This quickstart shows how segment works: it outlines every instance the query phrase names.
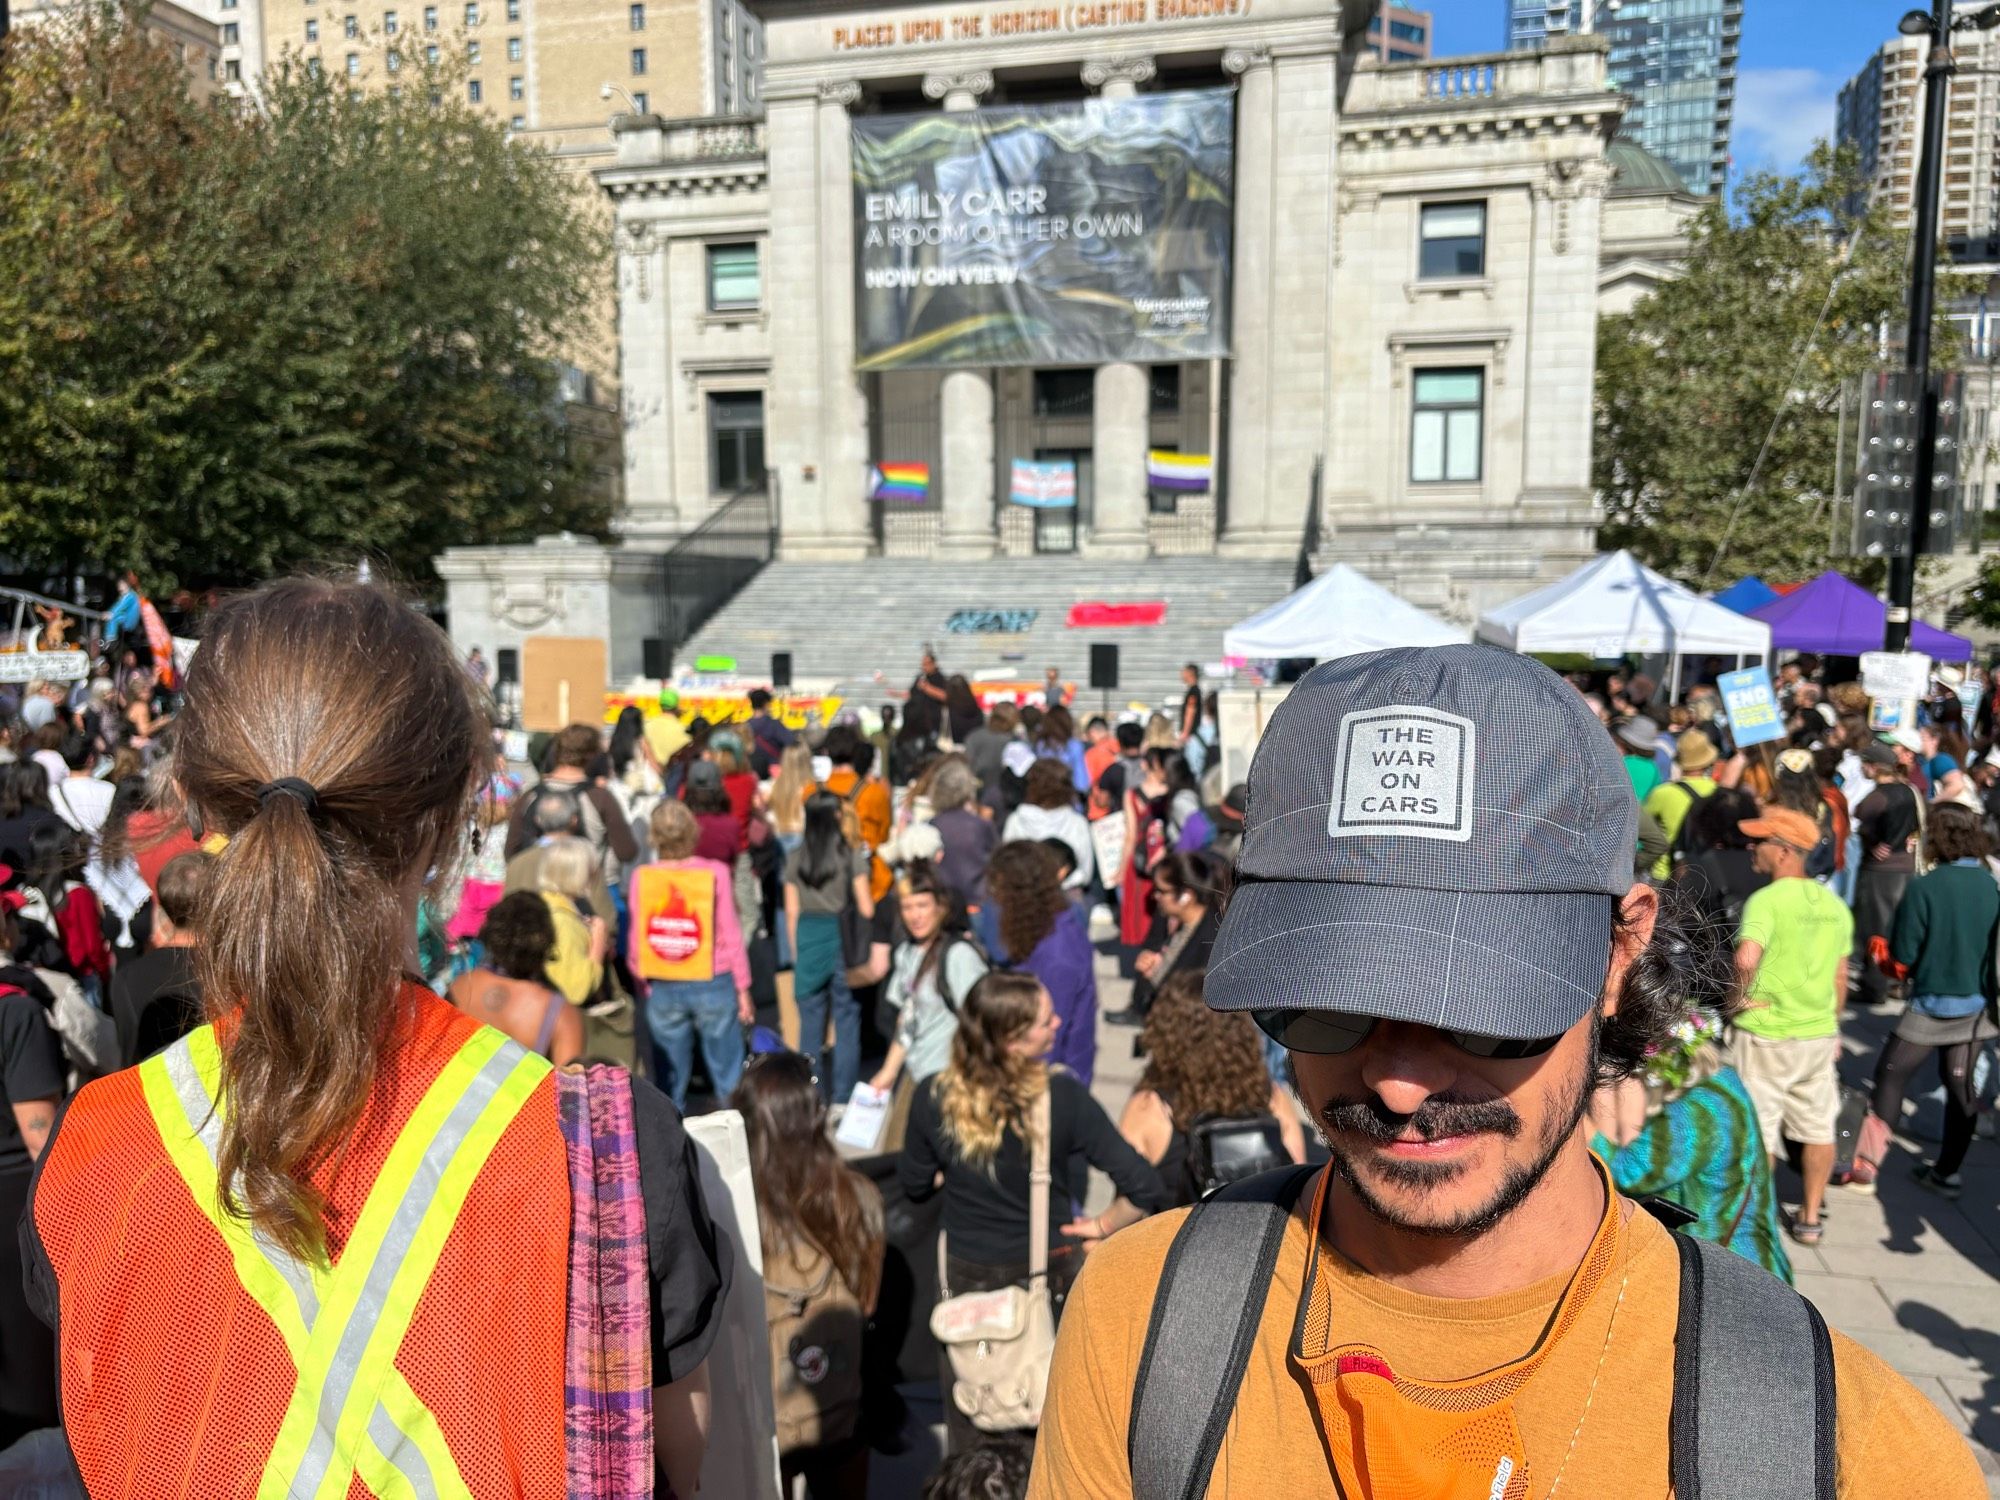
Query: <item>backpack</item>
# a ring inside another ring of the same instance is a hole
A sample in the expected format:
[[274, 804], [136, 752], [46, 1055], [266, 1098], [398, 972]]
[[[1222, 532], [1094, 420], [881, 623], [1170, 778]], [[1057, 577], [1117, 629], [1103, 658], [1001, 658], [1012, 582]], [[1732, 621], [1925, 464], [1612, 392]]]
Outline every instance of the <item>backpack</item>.
[[1187, 1144], [1183, 1167], [1184, 1201], [1199, 1202], [1218, 1189], [1289, 1162], [1277, 1119], [1267, 1113], [1249, 1117], [1232, 1117], [1203, 1113], [1195, 1116], [1185, 1128]]
[[763, 1285], [768, 1327], [778, 1445], [781, 1455], [841, 1442], [854, 1435], [860, 1415], [863, 1395], [862, 1345], [866, 1320], [859, 1302], [829, 1257], [803, 1242], [775, 1255], [767, 1249]]
[[[1716, 1244], [1675, 1234], [1681, 1269], [1670, 1435], [1670, 1470], [1675, 1500], [1833, 1500], [1835, 1496], [1835, 1396], [1832, 1348], [1825, 1322], [1809, 1301], [1750, 1261]], [[1174, 1236], [1160, 1280], [1135, 1381], [1126, 1445], [1134, 1500], [1202, 1500], [1250, 1358], [1288, 1218], [1316, 1167], [1291, 1167], [1232, 1184], [1195, 1207]]]

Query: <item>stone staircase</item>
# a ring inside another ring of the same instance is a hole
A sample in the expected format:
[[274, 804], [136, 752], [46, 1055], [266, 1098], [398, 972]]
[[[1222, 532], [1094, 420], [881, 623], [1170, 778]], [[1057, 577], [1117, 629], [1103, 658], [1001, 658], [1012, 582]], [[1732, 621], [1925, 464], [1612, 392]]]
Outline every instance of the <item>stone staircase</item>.
[[[1165, 703], [1178, 696], [1181, 666], [1219, 660], [1223, 630], [1291, 592], [1292, 562], [1187, 557], [1128, 562], [1042, 556], [968, 561], [880, 558], [841, 563], [780, 562], [769, 564], [674, 653], [677, 665], [704, 656], [733, 657], [744, 675], [763, 676], [775, 651], [791, 651], [795, 681], [845, 681], [866, 701], [865, 683], [875, 680], [900, 692], [915, 674], [923, 647], [931, 644], [944, 670], [979, 679], [1022, 677], [1039, 682], [1050, 665], [1079, 686], [1078, 706], [1096, 709], [1105, 695], [1087, 690], [1090, 644], [1107, 641], [1120, 645], [1120, 683], [1110, 702]], [[1159, 626], [1105, 630], [1065, 628], [1066, 611], [1077, 602], [1165, 601], [1169, 609]], [[999, 616], [1023, 630], [957, 633], [947, 623], [960, 612]]]

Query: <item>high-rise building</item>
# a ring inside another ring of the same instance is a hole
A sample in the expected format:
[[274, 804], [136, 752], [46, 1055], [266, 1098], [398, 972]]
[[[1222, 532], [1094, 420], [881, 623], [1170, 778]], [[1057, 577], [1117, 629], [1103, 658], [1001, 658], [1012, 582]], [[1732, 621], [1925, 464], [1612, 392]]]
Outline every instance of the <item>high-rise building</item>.
[[1619, 134], [1670, 163], [1692, 193], [1719, 195], [1726, 183], [1744, 0], [1508, 0], [1508, 45], [1514, 51], [1539, 46], [1546, 37], [1582, 29], [1589, 3], [1591, 28], [1610, 42], [1609, 75], [1613, 85], [1632, 100]]
[[[1923, 72], [1929, 39], [1897, 35], [1885, 42], [1839, 93], [1836, 118], [1838, 142], [1856, 147], [1868, 200], [1886, 205], [1899, 227], [1910, 223], [1924, 109]], [[1939, 232], [1947, 238], [1984, 237], [2000, 231], [2000, 74], [2000, 32], [1968, 30], [1953, 38], [1958, 67], [1949, 89]]]
[[1380, 0], [1368, 24], [1366, 36], [1367, 50], [1384, 63], [1428, 60], [1432, 54], [1433, 18], [1430, 12], [1411, 9], [1400, 0]]

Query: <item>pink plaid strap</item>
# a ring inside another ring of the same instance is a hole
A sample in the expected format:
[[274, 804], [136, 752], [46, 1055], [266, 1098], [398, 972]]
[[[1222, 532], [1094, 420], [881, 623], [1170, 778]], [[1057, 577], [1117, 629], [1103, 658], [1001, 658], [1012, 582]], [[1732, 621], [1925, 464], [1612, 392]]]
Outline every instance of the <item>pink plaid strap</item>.
[[642, 1500], [655, 1494], [648, 1263], [629, 1075], [623, 1069], [595, 1064], [582, 1073], [557, 1072], [558, 1100], [573, 1193], [566, 1357], [566, 1458], [569, 1500]]

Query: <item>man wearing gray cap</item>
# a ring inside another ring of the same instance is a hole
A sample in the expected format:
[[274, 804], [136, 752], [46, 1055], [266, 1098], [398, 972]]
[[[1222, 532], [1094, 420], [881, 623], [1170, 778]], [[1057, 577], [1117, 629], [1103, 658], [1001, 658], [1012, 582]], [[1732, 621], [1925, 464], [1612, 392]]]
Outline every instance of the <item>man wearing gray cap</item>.
[[1822, 1500], [1981, 1492], [1971, 1452], [1924, 1397], [1754, 1264], [1665, 1228], [1672, 1207], [1622, 1200], [1577, 1128], [1596, 1087], [1634, 1072], [1696, 1005], [1726, 1014], [1735, 1006], [1728, 956], [1715, 936], [1685, 924], [1674, 897], [1632, 880], [1636, 803], [1617, 749], [1574, 692], [1534, 661], [1484, 647], [1457, 646], [1343, 658], [1310, 672], [1274, 715], [1252, 765], [1238, 878], [1206, 982], [1211, 1007], [1247, 1012], [1288, 1051], [1296, 1089], [1333, 1158], [1326, 1170], [1293, 1169], [1237, 1183], [1193, 1210], [1140, 1223], [1099, 1245], [1065, 1306], [1030, 1492], [1034, 1500], [1288, 1500], [1301, 1496], [1499, 1500], [1675, 1494], [1678, 1500]]

